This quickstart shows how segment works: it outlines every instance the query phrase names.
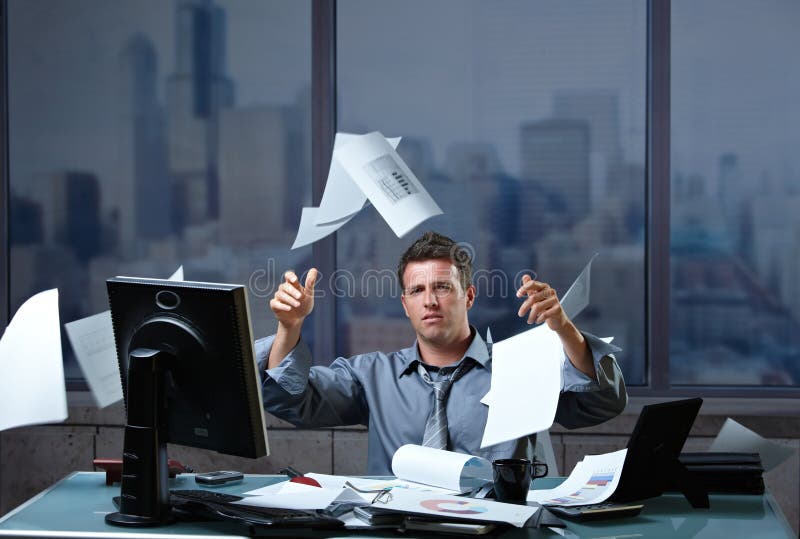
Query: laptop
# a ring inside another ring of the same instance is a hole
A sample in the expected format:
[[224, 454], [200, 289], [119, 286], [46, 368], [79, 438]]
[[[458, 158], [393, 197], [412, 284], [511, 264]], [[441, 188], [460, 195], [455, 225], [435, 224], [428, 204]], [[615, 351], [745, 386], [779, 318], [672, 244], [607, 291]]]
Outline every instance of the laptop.
[[708, 497], [706, 492], [698, 486], [679, 459], [680, 454], [702, 404], [702, 398], [686, 399], [644, 406], [627, 445], [628, 450], [619, 484], [610, 499], [617, 502], [625, 502], [660, 496], [668, 484], [676, 485], [687, 498], [694, 507], [708, 507]]

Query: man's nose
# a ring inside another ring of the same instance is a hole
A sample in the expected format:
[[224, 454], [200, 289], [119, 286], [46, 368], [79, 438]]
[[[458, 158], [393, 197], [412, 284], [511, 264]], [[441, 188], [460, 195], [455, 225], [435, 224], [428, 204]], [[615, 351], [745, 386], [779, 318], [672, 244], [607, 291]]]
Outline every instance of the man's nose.
[[438, 299], [436, 295], [432, 290], [427, 290], [424, 297], [425, 303], [425, 308], [430, 307], [438, 305]]

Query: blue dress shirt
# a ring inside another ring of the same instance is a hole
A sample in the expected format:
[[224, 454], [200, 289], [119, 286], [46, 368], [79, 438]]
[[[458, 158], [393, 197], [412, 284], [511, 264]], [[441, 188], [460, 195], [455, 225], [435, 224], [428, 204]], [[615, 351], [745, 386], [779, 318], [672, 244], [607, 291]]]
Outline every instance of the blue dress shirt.
[[[310, 350], [302, 339], [276, 368], [265, 370], [274, 336], [256, 341], [256, 354], [262, 376], [264, 407], [270, 413], [300, 427], [329, 427], [362, 424], [368, 426], [368, 475], [392, 475], [391, 460], [395, 451], [404, 444], [421, 444], [427, 420], [433, 406], [433, 388], [417, 373], [417, 363], [421, 361], [417, 345], [391, 353], [373, 352], [347, 358], [339, 357], [328, 367], [314, 366]], [[463, 358], [470, 358], [478, 363], [452, 386], [447, 403], [450, 450], [480, 456], [488, 459], [530, 457], [535, 446], [535, 435], [481, 449], [480, 445], [489, 409], [479, 401], [490, 389], [492, 361], [490, 349], [473, 327], [473, 339]], [[598, 378], [592, 379], [574, 367], [567, 358], [563, 363], [563, 384], [555, 421], [569, 429], [598, 424], [619, 414], [628, 402], [624, 381], [613, 354], [621, 349], [583, 332], [592, 353]]]

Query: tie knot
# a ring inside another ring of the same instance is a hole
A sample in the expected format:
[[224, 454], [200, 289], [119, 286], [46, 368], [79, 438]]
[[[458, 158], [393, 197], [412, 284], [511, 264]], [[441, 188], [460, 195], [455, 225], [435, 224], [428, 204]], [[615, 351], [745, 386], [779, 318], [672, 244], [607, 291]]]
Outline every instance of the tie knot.
[[447, 379], [447, 380], [436, 381], [431, 383], [435, 395], [438, 400], [443, 400], [447, 397], [448, 390], [451, 384], [451, 380]]

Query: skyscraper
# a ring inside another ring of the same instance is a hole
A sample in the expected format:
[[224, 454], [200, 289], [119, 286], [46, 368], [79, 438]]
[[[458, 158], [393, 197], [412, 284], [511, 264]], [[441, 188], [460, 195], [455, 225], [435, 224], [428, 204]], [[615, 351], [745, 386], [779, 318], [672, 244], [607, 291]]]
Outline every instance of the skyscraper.
[[569, 222], [574, 222], [585, 216], [590, 208], [590, 164], [589, 160], [590, 144], [590, 133], [589, 124], [583, 120], [559, 119], [549, 119], [536, 122], [523, 124], [521, 128], [521, 165], [523, 183], [534, 181], [539, 183], [543, 191], [557, 194], [561, 200]]
[[287, 191], [294, 189], [288, 171], [287, 131], [283, 108], [278, 107], [260, 106], [234, 109], [223, 112], [220, 117], [220, 161], [219, 165], [220, 191], [220, 238], [223, 244], [241, 246], [261, 242], [286, 242], [288, 238], [286, 223], [286, 213], [297, 213], [299, 208], [286, 206]]
[[224, 12], [212, 4], [210, 0], [180, 0], [176, 16], [175, 71], [167, 81], [167, 97], [169, 169], [175, 183], [176, 224], [179, 229], [186, 225], [202, 223], [219, 216], [219, 190], [217, 173], [218, 155], [219, 115], [221, 110], [232, 106], [234, 101], [234, 84], [225, 76], [225, 21]]
[[52, 179], [51, 229], [48, 233], [55, 243], [70, 248], [80, 262], [84, 263], [101, 252], [101, 239], [102, 229], [100, 215], [100, 187], [96, 176], [88, 172], [69, 171], [54, 175]]
[[171, 182], [167, 172], [163, 114], [157, 100], [156, 88], [158, 73], [157, 57], [152, 43], [145, 35], [138, 34], [128, 40], [120, 55], [119, 94], [120, 98], [119, 133], [121, 166], [114, 184], [117, 188], [118, 208], [120, 212], [119, 231], [120, 240], [126, 250], [137, 239], [155, 239], [167, 236], [171, 231]]
[[620, 135], [620, 120], [619, 101], [617, 93], [612, 91], [590, 90], [556, 90], [554, 97], [554, 113], [557, 118], [581, 120], [588, 122], [590, 131], [591, 151], [602, 154], [606, 163], [610, 166], [617, 164], [622, 160], [622, 153]]

